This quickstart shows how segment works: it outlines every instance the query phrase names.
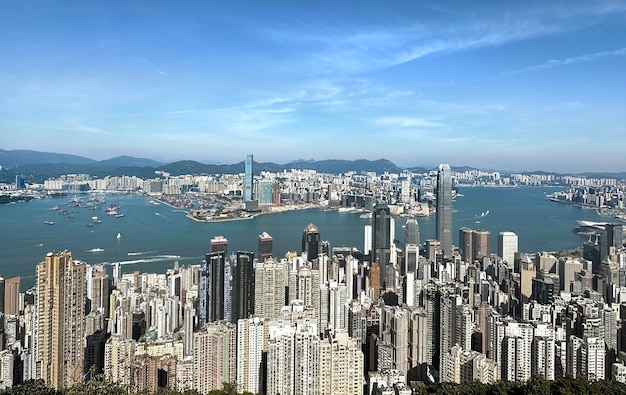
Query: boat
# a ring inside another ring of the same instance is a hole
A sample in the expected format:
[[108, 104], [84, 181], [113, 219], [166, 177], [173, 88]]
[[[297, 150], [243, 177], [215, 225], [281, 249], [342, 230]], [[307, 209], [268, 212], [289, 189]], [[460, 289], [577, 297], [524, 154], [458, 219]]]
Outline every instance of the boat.
[[87, 223], [86, 226], [89, 227], [93, 227], [93, 224], [91, 223]]
[[49, 225], [54, 225], [54, 222], [52, 221], [44, 221], [44, 224]]
[[360, 219], [372, 219], [373, 215], [373, 213], [369, 212], [368, 213], [364, 213], [359, 216]]
[[115, 217], [117, 218], [121, 218], [125, 216], [125, 214], [116, 214]]
[[113, 210], [108, 210], [107, 213], [109, 215], [116, 215], [118, 214], [117, 211]]
[[103, 222], [101, 220], [97, 219], [93, 221], [95, 222], [93, 223], [97, 224], [101, 224]]
[[117, 239], [121, 239], [121, 235], [119, 232], [116, 237]]
[[88, 251], [91, 252], [101, 252], [105, 250], [101, 248], [94, 248]]

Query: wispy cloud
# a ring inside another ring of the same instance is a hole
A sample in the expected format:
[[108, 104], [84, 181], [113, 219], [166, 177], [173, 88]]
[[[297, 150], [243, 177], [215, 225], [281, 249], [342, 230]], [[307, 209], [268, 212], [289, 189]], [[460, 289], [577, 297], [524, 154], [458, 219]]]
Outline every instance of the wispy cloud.
[[161, 76], [170, 77], [168, 76], [170, 75], [165, 72], [161, 70], [157, 70], [158, 74], [163, 75]]
[[387, 127], [402, 128], [412, 128], [427, 129], [438, 128], [444, 126], [440, 123], [431, 121], [423, 118], [413, 117], [408, 117], [391, 116], [387, 117], [382, 117], [375, 120], [375, 122], [379, 125]]
[[502, 75], [513, 75], [539, 71], [570, 65], [591, 62], [605, 58], [622, 56], [626, 56], [626, 47], [624, 47], [611, 51], [604, 51], [587, 54], [561, 59], [553, 59], [539, 65], [535, 65], [504, 73]]

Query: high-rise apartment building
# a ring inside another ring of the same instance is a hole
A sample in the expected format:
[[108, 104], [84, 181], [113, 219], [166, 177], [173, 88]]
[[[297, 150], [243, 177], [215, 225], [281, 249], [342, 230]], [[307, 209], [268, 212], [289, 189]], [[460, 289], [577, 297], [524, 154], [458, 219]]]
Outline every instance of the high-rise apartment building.
[[249, 201], [253, 200], [253, 155], [251, 154], [246, 155], [245, 168], [244, 193], [244, 201]]
[[438, 170], [437, 175], [436, 210], [436, 232], [437, 238], [440, 242], [444, 257], [451, 257], [452, 253], [452, 173], [449, 165], [445, 164], [440, 164]]
[[342, 331], [332, 334], [327, 338], [320, 341], [319, 362], [319, 374], [320, 380], [319, 395], [344, 395], [359, 394], [363, 392], [363, 368], [364, 358], [359, 342], [349, 337], [347, 332]]
[[255, 282], [254, 291], [255, 295], [254, 300], [255, 300], [254, 315], [268, 319], [279, 318], [281, 310], [285, 305], [285, 289], [286, 285], [285, 272], [285, 267], [282, 262], [278, 262], [273, 258], [269, 258], [255, 268]]
[[37, 378], [43, 379], [47, 384], [54, 388], [66, 388], [76, 383], [82, 382], [84, 350], [84, 334], [85, 278], [85, 263], [73, 260], [70, 252], [64, 251], [59, 253], [48, 253], [44, 261], [37, 265], [36, 298], [37, 329], [35, 343], [35, 370]]
[[256, 317], [254, 318], [242, 319], [238, 321], [237, 328], [237, 387], [239, 392], [262, 393], [264, 378], [262, 374], [263, 354], [267, 350], [268, 328], [268, 321], [263, 318]]
[[507, 231], [498, 233], [498, 256], [502, 258], [511, 268], [514, 264], [515, 253], [518, 252], [518, 236], [513, 232]]
[[253, 313], [254, 307], [254, 253], [247, 251], [237, 251], [236, 260], [236, 266], [233, 271], [232, 294], [233, 294], [232, 301], [231, 322], [235, 323], [240, 319], [249, 317]]
[[194, 374], [194, 388], [200, 393], [205, 394], [210, 391], [222, 389], [225, 383], [236, 383], [236, 326], [230, 323], [222, 322], [215, 322], [208, 325], [205, 330], [194, 334], [194, 341], [195, 339], [193, 360], [195, 369]]

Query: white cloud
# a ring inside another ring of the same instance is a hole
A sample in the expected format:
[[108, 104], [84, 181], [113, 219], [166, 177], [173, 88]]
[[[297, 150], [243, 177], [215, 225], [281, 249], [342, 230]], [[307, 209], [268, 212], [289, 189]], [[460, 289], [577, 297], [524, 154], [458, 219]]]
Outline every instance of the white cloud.
[[611, 51], [604, 51], [592, 53], [561, 59], [553, 59], [541, 64], [527, 67], [502, 74], [504, 75], [512, 75], [532, 72], [570, 65], [591, 62], [601, 59], [610, 57], [625, 56], [626, 54], [626, 47], [625, 47]]

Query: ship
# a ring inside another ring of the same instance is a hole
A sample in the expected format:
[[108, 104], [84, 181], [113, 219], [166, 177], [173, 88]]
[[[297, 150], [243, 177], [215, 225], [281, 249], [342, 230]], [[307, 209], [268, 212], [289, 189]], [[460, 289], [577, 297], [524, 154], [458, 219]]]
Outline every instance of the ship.
[[44, 221], [44, 224], [49, 225], [54, 225], [54, 222], [52, 221]]
[[116, 237], [117, 239], [121, 239], [121, 233], [118, 233]]

